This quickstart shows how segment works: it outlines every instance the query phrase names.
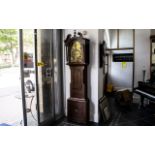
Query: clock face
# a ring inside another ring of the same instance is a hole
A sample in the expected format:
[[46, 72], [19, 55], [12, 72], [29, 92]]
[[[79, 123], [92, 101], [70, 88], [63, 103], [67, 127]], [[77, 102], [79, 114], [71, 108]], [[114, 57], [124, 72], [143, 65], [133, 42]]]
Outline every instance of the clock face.
[[84, 59], [83, 52], [83, 48], [80, 42], [79, 41], [75, 41], [72, 46], [71, 49], [71, 62], [83, 62], [83, 57]]

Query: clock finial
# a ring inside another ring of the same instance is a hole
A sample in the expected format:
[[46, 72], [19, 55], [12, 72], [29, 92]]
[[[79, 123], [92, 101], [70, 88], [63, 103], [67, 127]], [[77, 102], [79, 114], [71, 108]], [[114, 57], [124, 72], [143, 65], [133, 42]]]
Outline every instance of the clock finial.
[[76, 37], [76, 30], [74, 30], [74, 37]]

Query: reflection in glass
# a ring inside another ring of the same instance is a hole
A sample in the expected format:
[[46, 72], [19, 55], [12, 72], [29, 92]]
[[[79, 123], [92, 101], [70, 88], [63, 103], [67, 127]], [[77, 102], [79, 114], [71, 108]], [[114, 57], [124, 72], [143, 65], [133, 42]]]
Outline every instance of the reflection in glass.
[[63, 108], [63, 84], [62, 80], [63, 82], [62, 69], [62, 63], [63, 63], [61, 47], [62, 45], [61, 34], [60, 30], [53, 30], [53, 56], [54, 64], [53, 62], [54, 66], [54, 97], [55, 103], [54, 101], [55, 107], [54, 105], [55, 109], [55, 120], [56, 120], [62, 117], [64, 113]]
[[40, 122], [43, 122], [49, 119], [53, 119], [54, 118], [54, 114], [53, 110], [54, 108], [52, 102], [53, 104], [53, 77], [52, 73], [53, 67], [52, 60], [51, 43], [52, 39], [51, 37], [52, 35], [51, 30], [45, 29], [47, 30], [37, 30], [37, 61], [44, 64], [43, 66], [38, 66], [38, 78], [39, 96], [39, 102]]
[[62, 101], [62, 65], [61, 46], [60, 39], [61, 39], [60, 35], [60, 31], [58, 30], [40, 29], [42, 30], [37, 30], [37, 62], [41, 64], [42, 62], [43, 66], [38, 66], [38, 78], [39, 104], [39, 108], [40, 124], [42, 124], [45, 122], [52, 122], [61, 117], [62, 115], [63, 102]]
[[29, 126], [36, 125], [38, 124], [37, 115], [37, 111], [36, 94], [36, 89], [35, 84], [36, 86], [35, 77], [35, 56], [34, 39], [34, 30], [32, 29], [24, 29], [23, 32], [23, 53], [24, 59], [23, 57], [24, 69], [24, 77], [25, 95], [26, 104], [27, 120], [27, 125]]

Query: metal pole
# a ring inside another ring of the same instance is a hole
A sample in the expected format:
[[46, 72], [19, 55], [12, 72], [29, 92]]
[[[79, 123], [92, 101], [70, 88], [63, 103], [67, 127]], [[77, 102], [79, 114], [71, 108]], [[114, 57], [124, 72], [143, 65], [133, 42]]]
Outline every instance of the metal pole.
[[61, 92], [62, 94], [62, 106], [61, 111], [63, 116], [65, 116], [64, 107], [65, 101], [64, 100], [65, 96], [64, 98], [65, 94], [64, 83], [65, 76], [64, 63], [65, 63], [63, 57], [64, 59], [64, 52], [63, 54], [64, 46], [64, 37], [63, 39], [64, 34], [63, 29], [58, 30], [60, 31], [60, 44], [58, 45], [60, 45], [61, 59], [61, 64], [62, 68], [61, 72], [62, 74], [61, 78], [62, 84], [62, 88], [61, 86], [62, 90]]
[[134, 88], [135, 76], [135, 30], [133, 28], [133, 58], [134, 56], [133, 63], [133, 71], [132, 84], [132, 92]]
[[19, 31], [19, 49], [20, 53], [19, 51], [20, 55], [20, 65], [21, 79], [21, 90], [22, 98], [23, 110], [23, 114], [24, 126], [27, 126], [27, 120], [26, 105], [25, 94], [24, 79], [24, 67], [23, 63], [24, 65], [23, 60], [23, 56], [24, 58], [23, 53], [23, 32], [21, 28]]
[[66, 60], [67, 56], [66, 58], [66, 53], [64, 41], [65, 37], [65, 30], [62, 29], [61, 32], [62, 34], [61, 35], [62, 47], [61, 45], [62, 49], [61, 48], [62, 52], [62, 59], [63, 65], [62, 63], [63, 75], [63, 107], [64, 117], [66, 114], [67, 105], [66, 100], [67, 100], [66, 97]]
[[56, 98], [56, 88], [54, 80], [55, 82], [55, 76], [54, 71], [55, 67], [54, 60], [55, 53], [53, 52], [57, 52], [55, 50], [55, 46], [54, 42], [56, 41], [55, 37], [56, 33], [56, 30], [53, 29], [50, 31], [51, 33], [49, 40], [50, 38], [50, 50], [51, 60], [49, 61], [52, 61], [52, 74], [53, 78], [51, 77], [52, 82], [51, 89], [53, 92], [52, 102], [54, 103], [52, 103], [53, 107], [52, 112], [53, 112], [53, 116], [54, 118], [53, 119], [55, 122], [56, 118], [55, 110]]
[[120, 42], [119, 37], [120, 33], [119, 35], [119, 29], [117, 29], [117, 47], [119, 50], [119, 44]]
[[36, 95], [37, 109], [38, 123], [39, 126], [40, 124], [40, 114], [39, 99], [39, 93], [38, 78], [38, 68], [37, 64], [38, 60], [37, 49], [37, 31], [35, 28], [34, 33], [34, 38], [35, 52], [35, 72], [36, 86]]

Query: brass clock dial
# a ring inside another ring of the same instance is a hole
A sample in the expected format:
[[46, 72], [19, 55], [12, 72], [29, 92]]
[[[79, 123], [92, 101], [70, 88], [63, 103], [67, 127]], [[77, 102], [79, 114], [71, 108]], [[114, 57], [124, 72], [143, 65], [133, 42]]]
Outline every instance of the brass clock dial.
[[84, 58], [83, 53], [83, 47], [82, 47], [80, 42], [79, 41], [75, 41], [72, 46], [71, 51], [71, 62], [83, 62], [83, 56]]

